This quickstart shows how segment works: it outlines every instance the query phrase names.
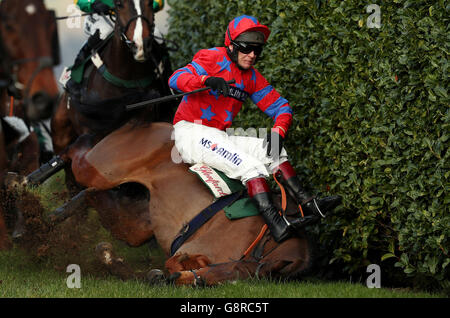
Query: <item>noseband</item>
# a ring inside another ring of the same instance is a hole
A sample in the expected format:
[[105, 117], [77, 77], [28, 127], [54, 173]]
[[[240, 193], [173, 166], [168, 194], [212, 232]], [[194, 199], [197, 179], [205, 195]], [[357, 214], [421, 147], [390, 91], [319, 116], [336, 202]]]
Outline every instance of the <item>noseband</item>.
[[[142, 14], [138, 14], [138, 15], [133, 16], [129, 19], [125, 25], [122, 25], [120, 20], [118, 16], [117, 18], [117, 22], [121, 36], [122, 39], [130, 49], [132, 49], [136, 46], [134, 41], [133, 41], [129, 39], [128, 38], [126, 34], [132, 22], [135, 21], [140, 18], [147, 23], [148, 26], [150, 30], [150, 33], [153, 34], [155, 25], [154, 22], [154, 18], [152, 23], [147, 17]], [[121, 0], [117, 0], [115, 3], [116, 12], [118, 15], [118, 8], [123, 6], [123, 4]]]

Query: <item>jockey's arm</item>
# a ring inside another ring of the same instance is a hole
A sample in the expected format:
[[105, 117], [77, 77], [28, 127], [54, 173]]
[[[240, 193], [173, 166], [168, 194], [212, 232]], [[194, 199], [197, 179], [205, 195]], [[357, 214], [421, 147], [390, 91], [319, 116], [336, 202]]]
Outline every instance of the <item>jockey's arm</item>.
[[257, 70], [255, 70], [256, 85], [255, 90], [250, 96], [251, 100], [267, 115], [271, 117], [274, 121], [273, 129], [284, 138], [292, 122], [293, 112], [291, 107], [286, 99], [279, 94]]
[[[90, 0], [75, 0], [75, 4], [81, 9], [79, 10], [89, 13], [93, 12], [92, 4], [95, 2], [101, 2], [106, 5], [112, 10], [114, 10], [115, 5], [114, 4], [114, 0], [94, 0], [96, 1]], [[156, 12], [162, 10], [164, 6], [164, 0], [154, 0], [153, 3], [153, 11]]]
[[194, 57], [193, 61], [184, 67], [177, 70], [173, 73], [169, 79], [169, 86], [173, 89], [179, 91], [186, 92], [205, 87], [205, 82], [208, 77], [210, 77], [210, 71], [214, 68], [215, 60], [211, 58], [206, 54], [202, 54], [207, 50], [200, 50]]

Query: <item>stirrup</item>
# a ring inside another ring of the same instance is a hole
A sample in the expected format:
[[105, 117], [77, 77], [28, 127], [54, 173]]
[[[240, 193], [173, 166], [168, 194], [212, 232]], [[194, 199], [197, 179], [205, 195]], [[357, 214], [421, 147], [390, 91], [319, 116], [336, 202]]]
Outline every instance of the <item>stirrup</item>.
[[302, 205], [304, 205], [312, 201], [319, 215], [323, 218], [327, 217], [326, 216], [320, 209], [317, 203], [316, 197], [314, 196], [312, 197], [311, 197], [302, 201], [299, 205], [298, 203], [298, 207], [302, 216], [302, 217], [306, 217], [305, 216], [303, 212]]
[[307, 226], [318, 222], [319, 218], [317, 215], [309, 215], [307, 216], [302, 217], [292, 220], [294, 221], [288, 221], [286, 218], [285, 220], [290, 228], [293, 229], [298, 230], [302, 229]]

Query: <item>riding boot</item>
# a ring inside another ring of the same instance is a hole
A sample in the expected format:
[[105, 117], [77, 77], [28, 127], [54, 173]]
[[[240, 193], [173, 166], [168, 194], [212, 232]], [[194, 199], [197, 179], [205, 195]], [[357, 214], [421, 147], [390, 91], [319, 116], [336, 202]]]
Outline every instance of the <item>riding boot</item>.
[[294, 232], [311, 223], [313, 220], [312, 216], [290, 221], [283, 217], [274, 206], [271, 199], [270, 190], [265, 179], [266, 178], [256, 178], [249, 180], [246, 184], [249, 196], [254, 200], [270, 231], [276, 242], [280, 242], [292, 236]]
[[332, 210], [341, 203], [342, 197], [337, 195], [333, 196], [330, 196], [319, 199], [309, 193], [303, 188], [297, 175], [290, 163], [286, 161], [279, 165], [278, 168], [282, 175], [287, 191], [291, 197], [295, 199], [304, 216], [313, 215], [324, 218], [327, 212]]

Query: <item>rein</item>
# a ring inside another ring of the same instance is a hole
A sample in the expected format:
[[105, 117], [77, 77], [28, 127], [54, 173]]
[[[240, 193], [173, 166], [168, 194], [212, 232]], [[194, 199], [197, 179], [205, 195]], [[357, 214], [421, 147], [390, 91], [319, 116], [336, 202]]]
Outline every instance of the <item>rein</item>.
[[[154, 19], [154, 13], [152, 9], [153, 17], [152, 22], [145, 16], [142, 14], [138, 14], [131, 17], [124, 26], [122, 24], [118, 15], [118, 13], [116, 18], [117, 20], [117, 25], [119, 29], [122, 38], [126, 44], [131, 50], [135, 45], [134, 41], [129, 40], [126, 34], [132, 22], [139, 19], [140, 18], [147, 23], [148, 26], [152, 35], [154, 34], [154, 26], [155, 28]], [[115, 11], [118, 12], [118, 7], [124, 6], [123, 5], [122, 1], [116, 1], [115, 4]]]

